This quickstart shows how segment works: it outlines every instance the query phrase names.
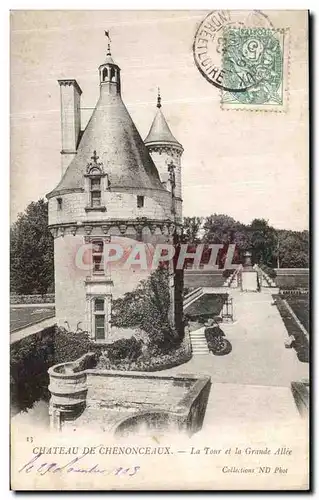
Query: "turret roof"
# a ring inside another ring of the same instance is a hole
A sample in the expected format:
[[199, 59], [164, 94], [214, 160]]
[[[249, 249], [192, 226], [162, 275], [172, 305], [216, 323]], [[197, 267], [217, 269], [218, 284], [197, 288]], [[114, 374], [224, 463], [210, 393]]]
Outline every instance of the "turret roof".
[[144, 142], [147, 146], [147, 144], [156, 142], [161, 143], [173, 143], [177, 145], [182, 146], [176, 139], [173, 135], [161, 110], [161, 98], [158, 94], [157, 108], [158, 108], [157, 112], [155, 116], [149, 132]]
[[92, 154], [95, 149], [104, 170], [107, 174], [111, 189], [118, 188], [147, 188], [163, 190], [157, 169], [119, 94], [111, 95], [107, 92], [101, 91], [101, 95], [90, 119], [84, 131], [76, 154], [56, 188], [48, 194], [49, 198], [75, 189], [84, 188], [84, 176], [88, 164], [91, 160]]

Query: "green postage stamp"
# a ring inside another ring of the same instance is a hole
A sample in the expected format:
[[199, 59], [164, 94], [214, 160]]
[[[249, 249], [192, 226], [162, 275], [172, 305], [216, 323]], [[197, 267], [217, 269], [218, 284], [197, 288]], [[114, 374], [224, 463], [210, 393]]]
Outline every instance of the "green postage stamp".
[[224, 30], [222, 63], [224, 83], [221, 96], [221, 105], [223, 109], [241, 109], [279, 111], [283, 111], [287, 108], [288, 100], [289, 54], [289, 47], [288, 30], [284, 29], [229, 27]]

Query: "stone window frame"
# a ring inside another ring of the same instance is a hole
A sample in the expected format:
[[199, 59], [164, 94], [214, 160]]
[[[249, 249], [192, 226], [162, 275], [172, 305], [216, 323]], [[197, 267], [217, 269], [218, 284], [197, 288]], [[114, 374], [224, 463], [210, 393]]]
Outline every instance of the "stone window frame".
[[58, 197], [56, 198], [57, 202], [57, 209], [58, 211], [62, 211], [63, 202], [62, 197]]
[[[108, 175], [101, 170], [98, 165], [93, 165], [91, 168], [84, 176], [86, 180], [85, 187], [87, 194], [87, 204], [85, 208], [85, 212], [92, 211], [102, 211], [102, 212], [106, 211], [105, 198], [105, 191], [109, 188], [109, 184]], [[100, 205], [94, 206], [92, 202], [92, 192], [100, 192]], [[92, 190], [92, 180], [100, 180], [100, 189], [96, 190]]]
[[[101, 181], [101, 177], [99, 176], [90, 177], [90, 207], [92, 208], [96, 208], [101, 206], [102, 205], [101, 200], [102, 202]], [[92, 195], [94, 195], [99, 195], [96, 197]]]
[[145, 196], [143, 195], [137, 195], [137, 208], [144, 208], [145, 200]]
[[[105, 240], [101, 237], [93, 237], [90, 242], [92, 246], [92, 275], [105, 275], [104, 262], [103, 256]], [[94, 266], [95, 263], [93, 258], [98, 256], [101, 256], [101, 259], [100, 263], [102, 267], [102, 269], [96, 269], [95, 271]], [[94, 245], [99, 245], [97, 244], [102, 244], [102, 252], [94, 251]]]
[[[105, 326], [106, 317], [105, 296], [99, 295], [92, 298], [92, 310], [93, 328], [94, 340], [98, 342], [101, 341], [105, 341], [106, 339], [106, 324]], [[103, 317], [103, 327], [100, 326], [98, 327], [97, 326], [96, 320], [97, 316], [102, 317]], [[98, 338], [97, 335], [97, 328], [102, 328], [103, 328], [103, 338]], [[97, 309], [96, 306], [97, 301], [103, 301], [103, 309]]]

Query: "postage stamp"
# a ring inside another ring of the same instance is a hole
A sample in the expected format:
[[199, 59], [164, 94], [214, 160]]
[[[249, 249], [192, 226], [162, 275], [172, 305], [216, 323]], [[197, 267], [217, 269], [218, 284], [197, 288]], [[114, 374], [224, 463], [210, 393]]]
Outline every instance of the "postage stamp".
[[224, 80], [225, 70], [222, 59], [224, 42], [224, 31], [228, 28], [243, 28], [248, 27], [255, 28], [262, 27], [270, 29], [275, 29], [267, 14], [257, 10], [252, 11], [234, 10], [216, 10], [209, 13], [200, 24], [194, 36], [193, 49], [194, 62], [201, 75], [211, 84], [219, 89], [243, 92], [243, 87], [228, 88]]
[[288, 96], [288, 86], [289, 42], [287, 29], [253, 28], [239, 28], [229, 27], [223, 30], [222, 67], [224, 74], [224, 86], [221, 92], [221, 109], [240, 109], [282, 111], [287, 108]]

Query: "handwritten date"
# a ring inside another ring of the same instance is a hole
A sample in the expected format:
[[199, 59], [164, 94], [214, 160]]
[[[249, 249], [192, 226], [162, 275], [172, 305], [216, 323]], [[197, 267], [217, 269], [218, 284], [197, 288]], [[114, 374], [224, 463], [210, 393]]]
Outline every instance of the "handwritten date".
[[139, 466], [135, 466], [128, 468], [118, 467], [107, 469], [101, 468], [99, 464], [97, 464], [86, 466], [83, 464], [83, 460], [88, 454], [88, 452], [74, 458], [65, 464], [60, 464], [57, 462], [42, 462], [41, 458], [42, 452], [35, 455], [25, 464], [19, 469], [19, 473], [36, 473], [42, 476], [51, 473], [55, 474], [61, 472], [69, 473], [88, 474], [115, 475], [113, 476], [134, 476], [139, 472], [140, 468]]

